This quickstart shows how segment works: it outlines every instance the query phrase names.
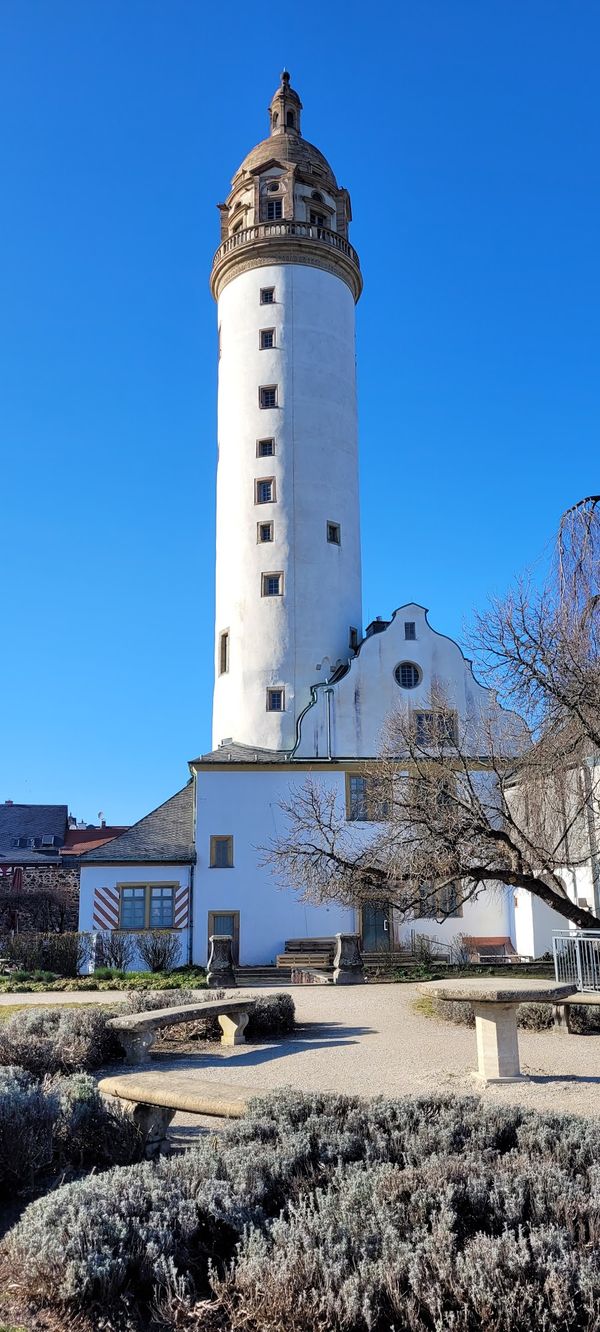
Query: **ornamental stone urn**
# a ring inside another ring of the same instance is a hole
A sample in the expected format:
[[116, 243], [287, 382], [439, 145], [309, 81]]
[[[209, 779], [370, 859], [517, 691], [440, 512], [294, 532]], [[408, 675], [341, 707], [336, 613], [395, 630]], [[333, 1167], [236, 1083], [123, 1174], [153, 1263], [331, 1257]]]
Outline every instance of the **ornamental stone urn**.
[[231, 935], [211, 935], [209, 940], [210, 944], [210, 950], [207, 967], [207, 983], [209, 988], [216, 988], [237, 986], [234, 970], [232, 946], [233, 941]]
[[360, 950], [360, 936], [356, 934], [347, 934], [337, 933], [334, 960], [333, 984], [342, 985], [365, 984], [365, 977], [363, 960]]

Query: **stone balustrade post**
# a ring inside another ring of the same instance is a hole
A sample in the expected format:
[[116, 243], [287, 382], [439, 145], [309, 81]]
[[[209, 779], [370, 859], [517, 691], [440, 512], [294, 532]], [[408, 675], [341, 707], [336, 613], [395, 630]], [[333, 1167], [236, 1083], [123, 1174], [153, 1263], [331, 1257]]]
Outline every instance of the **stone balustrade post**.
[[333, 984], [342, 985], [365, 984], [364, 964], [360, 949], [360, 936], [356, 934], [347, 934], [337, 933], [334, 960]]
[[231, 935], [211, 935], [209, 940], [210, 944], [210, 950], [207, 967], [207, 983], [209, 988], [228, 988], [237, 986], [234, 969], [232, 945], [233, 941]]

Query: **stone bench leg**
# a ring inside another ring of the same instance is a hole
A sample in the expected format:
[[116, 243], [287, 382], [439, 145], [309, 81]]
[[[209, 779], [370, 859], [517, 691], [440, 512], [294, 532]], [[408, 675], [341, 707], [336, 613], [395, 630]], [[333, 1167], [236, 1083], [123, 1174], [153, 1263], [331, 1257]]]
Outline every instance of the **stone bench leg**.
[[142, 1136], [144, 1144], [144, 1159], [153, 1159], [168, 1147], [167, 1131], [176, 1111], [168, 1107], [156, 1106], [141, 1102], [128, 1101], [123, 1098], [106, 1097], [110, 1103], [115, 1104], [134, 1121]]
[[474, 1003], [474, 1007], [477, 1044], [478, 1066], [477, 1076], [486, 1083], [510, 1082], [524, 1080], [520, 1068], [516, 1016], [517, 1004]]
[[556, 1029], [567, 1034], [572, 1032], [571, 1018], [572, 1016], [571, 1006], [566, 1003], [553, 1006], [553, 1024]]
[[132, 1031], [118, 1030], [117, 1033], [119, 1042], [124, 1051], [126, 1064], [137, 1065], [149, 1062], [150, 1058], [150, 1050], [155, 1040], [155, 1031]]
[[245, 1010], [238, 1013], [231, 1013], [218, 1015], [218, 1021], [222, 1031], [221, 1044], [225, 1046], [235, 1046], [245, 1043], [245, 1037], [244, 1033], [249, 1020], [249, 1014]]

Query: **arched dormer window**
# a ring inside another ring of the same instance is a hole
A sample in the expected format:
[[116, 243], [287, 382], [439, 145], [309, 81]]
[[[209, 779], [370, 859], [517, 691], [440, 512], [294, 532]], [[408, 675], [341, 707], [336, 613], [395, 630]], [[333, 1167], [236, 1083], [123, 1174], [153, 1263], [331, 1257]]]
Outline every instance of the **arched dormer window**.
[[291, 128], [295, 128], [295, 116], [293, 111], [288, 110], [286, 116], [286, 123], [287, 127]]
[[317, 191], [313, 191], [311, 195], [311, 199], [320, 203], [324, 203], [323, 197], [321, 193]]

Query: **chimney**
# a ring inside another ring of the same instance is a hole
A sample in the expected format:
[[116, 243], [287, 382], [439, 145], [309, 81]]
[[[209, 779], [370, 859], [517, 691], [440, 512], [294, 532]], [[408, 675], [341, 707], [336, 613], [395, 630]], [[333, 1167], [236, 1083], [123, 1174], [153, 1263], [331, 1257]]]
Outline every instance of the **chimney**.
[[14, 802], [12, 800], [8, 799], [4, 802], [6, 806], [13, 806]]

